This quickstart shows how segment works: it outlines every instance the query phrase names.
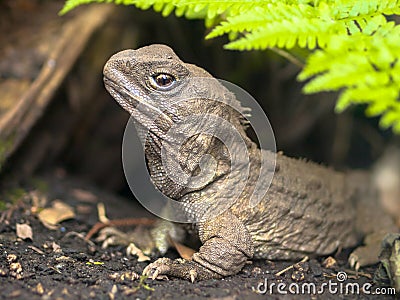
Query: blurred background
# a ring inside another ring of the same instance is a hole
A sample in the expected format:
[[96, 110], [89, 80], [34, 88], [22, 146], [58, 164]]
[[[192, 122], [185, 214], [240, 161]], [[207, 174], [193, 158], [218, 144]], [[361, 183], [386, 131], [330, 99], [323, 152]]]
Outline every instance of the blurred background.
[[124, 178], [121, 159], [121, 147], [123, 132], [129, 116], [107, 93], [102, 82], [102, 68], [107, 59], [114, 53], [124, 49], [135, 48], [154, 43], [168, 44], [184, 61], [196, 64], [207, 70], [215, 77], [235, 83], [249, 92], [263, 107], [274, 129], [278, 149], [290, 156], [306, 158], [342, 170], [357, 168], [369, 168], [384, 153], [387, 146], [399, 141], [390, 131], [381, 131], [378, 127], [377, 120], [364, 118], [363, 107], [356, 107], [336, 115], [333, 110], [337, 95], [328, 93], [306, 96], [301, 93], [302, 84], [295, 81], [300, 68], [271, 51], [242, 52], [223, 50], [223, 46], [227, 41], [226, 37], [205, 41], [206, 30], [202, 20], [188, 20], [171, 16], [164, 18], [151, 10], [142, 11], [132, 7], [115, 6], [111, 4], [82, 6], [64, 16], [57, 16], [64, 1], [34, 0], [1, 0], [0, 6], [0, 144], [1, 186], [25, 184], [37, 175], [47, 173], [78, 178], [118, 194], [132, 197]]

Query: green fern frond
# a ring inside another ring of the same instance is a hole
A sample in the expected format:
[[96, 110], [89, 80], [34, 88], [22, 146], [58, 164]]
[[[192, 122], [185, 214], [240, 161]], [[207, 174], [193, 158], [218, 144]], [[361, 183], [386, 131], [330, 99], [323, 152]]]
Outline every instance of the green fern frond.
[[278, 3], [262, 8], [259, 8], [256, 14], [252, 11], [246, 14], [234, 17], [228, 18], [227, 23], [222, 24], [211, 33], [211, 36], [219, 35], [228, 29], [230, 31], [236, 31], [239, 24], [239, 31], [243, 28], [244, 20], [249, 20], [250, 24], [256, 26], [246, 28], [248, 32], [244, 37], [230, 43], [225, 47], [228, 49], [249, 50], [254, 49], [263, 49], [276, 47], [289, 49], [297, 45], [303, 48], [315, 49], [316, 45], [322, 46], [327, 42], [326, 38], [335, 31], [345, 31], [346, 27], [342, 24], [333, 23], [320, 17], [319, 9], [308, 5], [297, 5]]
[[356, 17], [362, 15], [384, 14], [388, 15], [399, 14], [399, 0], [370, 0], [366, 1], [348, 0], [342, 0], [336, 1], [334, 0], [327, 3], [331, 5], [329, 6], [335, 7], [335, 19], [338, 19]]
[[[400, 25], [395, 26], [392, 21], [377, 29], [373, 35], [365, 35], [361, 33], [353, 36], [338, 36], [330, 41], [326, 49], [317, 51], [311, 54], [304, 69], [298, 76], [299, 80], [304, 80], [314, 77], [304, 88], [305, 93], [315, 93], [320, 91], [337, 90], [343, 90], [336, 104], [336, 109], [339, 113], [352, 104], [367, 103], [366, 115], [370, 116], [382, 115], [381, 126], [386, 128], [392, 126], [395, 132], [400, 127], [400, 65]], [[395, 116], [399, 116], [396, 121]]]
[[[226, 45], [227, 49], [245, 50], [262, 49], [277, 47], [289, 49], [296, 45], [303, 48], [314, 49], [317, 45], [321, 48], [325, 48], [328, 41], [333, 35], [347, 35], [347, 33], [354, 34], [361, 32], [366, 34], [370, 34], [387, 22], [384, 16], [368, 9], [364, 9], [368, 14], [357, 14], [350, 12], [338, 14], [338, 7], [334, 6], [328, 6], [325, 2], [321, 2], [318, 6], [314, 6], [302, 4], [289, 4], [280, 2], [257, 7], [245, 13], [235, 16], [229, 17], [212, 31], [206, 38], [211, 38], [232, 32], [246, 32], [245, 36]], [[343, 17], [347, 14], [347, 18]]]
[[175, 13], [178, 17], [183, 16], [189, 18], [205, 18], [207, 15], [204, 9], [207, 5], [199, 3], [195, 4], [193, 2], [190, 4], [184, 4], [178, 5], [179, 1], [161, 0], [66, 0], [65, 4], [60, 13], [62, 15], [68, 12], [76, 7], [84, 4], [97, 3], [113, 3], [119, 5], [133, 5], [141, 9], [146, 10], [152, 7], [155, 11], [161, 13], [165, 17], [172, 13], [175, 9]]
[[272, 2], [266, 0], [262, 1], [244, 0], [238, 0], [234, 1], [230, 0], [220, 0], [216, 1], [204, 0], [200, 1], [188, 0], [181, 0], [177, 2], [177, 7], [185, 6], [190, 7], [194, 5], [202, 6], [206, 11], [206, 16], [209, 20], [219, 15], [225, 14], [228, 15], [236, 15], [246, 11], [248, 11], [256, 7], [259, 3], [266, 2]]
[[[78, 6], [91, 3], [112, 3], [126, 5], [134, 5], [139, 8], [145, 10], [152, 7], [156, 12], [160, 12], [163, 16], [167, 16], [175, 10], [175, 14], [178, 16], [184, 16], [188, 18], [199, 18], [212, 19], [219, 15], [226, 13], [228, 11], [233, 14], [238, 14], [244, 11], [249, 10], [257, 6], [257, 2], [250, 0], [240, 0], [236, 1], [228, 0], [211, 1], [175, 0], [102, 0], [66, 0], [66, 2], [60, 13], [60, 14], [64, 14]], [[264, 1], [268, 3], [273, 1]]]
[[60, 12], [58, 13], [61, 15], [63, 15], [77, 7], [82, 5], [94, 3], [112, 3], [125, 5], [129, 5], [129, 4], [124, 2], [124, 0], [114, 0], [116, 1], [110, 0], [66, 0], [64, 5]]

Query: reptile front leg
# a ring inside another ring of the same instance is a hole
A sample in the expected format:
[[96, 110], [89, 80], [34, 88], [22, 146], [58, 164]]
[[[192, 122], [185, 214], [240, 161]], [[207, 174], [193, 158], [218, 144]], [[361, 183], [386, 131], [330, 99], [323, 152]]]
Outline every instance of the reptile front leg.
[[203, 244], [200, 248], [198, 252], [193, 255], [192, 260], [179, 259], [173, 260], [166, 258], [161, 258], [149, 265], [144, 269], [143, 274], [150, 276], [154, 279], [159, 275], [164, 275], [171, 276], [193, 281], [197, 279], [202, 280], [214, 278], [220, 278], [238, 273], [249, 259], [253, 258], [253, 244], [249, 233], [243, 223], [235, 216], [229, 210], [217, 217], [198, 224], [199, 233], [200, 239]]

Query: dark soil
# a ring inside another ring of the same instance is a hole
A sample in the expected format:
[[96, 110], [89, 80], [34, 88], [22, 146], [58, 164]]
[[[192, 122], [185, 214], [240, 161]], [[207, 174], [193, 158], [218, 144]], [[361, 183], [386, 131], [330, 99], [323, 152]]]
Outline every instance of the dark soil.
[[[274, 275], [295, 262], [286, 262], [255, 261], [247, 265], [239, 274], [220, 280], [210, 280], [192, 283], [183, 280], [172, 278], [163, 281], [147, 279], [142, 282], [136, 274], [140, 274], [147, 263], [138, 262], [136, 257], [126, 256], [124, 246], [102, 249], [100, 243], [88, 243], [82, 238], [97, 221], [96, 201], [100, 201], [106, 204], [107, 214], [110, 219], [147, 216], [146, 212], [133, 201], [118, 197], [78, 181], [67, 179], [63, 176], [53, 176], [38, 180], [46, 185], [45, 192], [41, 191], [50, 203], [53, 199], [60, 199], [74, 207], [76, 214], [75, 218], [61, 223], [57, 230], [48, 230], [32, 211], [30, 198], [26, 196], [15, 202], [11, 215], [7, 215], [7, 211], [2, 215], [4, 219], [0, 225], [0, 298], [17, 299], [206, 299], [262, 299], [267, 297], [254, 291], [259, 284], [267, 282], [272, 291], [271, 296], [269, 290], [265, 293], [274, 298], [291, 297], [335, 299], [350, 296], [337, 293], [329, 293], [327, 287], [323, 295], [292, 295], [287, 288], [291, 284], [313, 283], [318, 287], [329, 282], [337, 283], [336, 274], [341, 271], [347, 271], [348, 278], [344, 283], [357, 283], [360, 287], [367, 282], [372, 284], [371, 292], [376, 288], [372, 281], [374, 267], [362, 270], [362, 275], [358, 276], [347, 269], [345, 254], [337, 258], [338, 264], [330, 268], [322, 267], [325, 258], [312, 259], [306, 262], [298, 264], [280, 276]], [[16, 223], [31, 225], [33, 232], [33, 240], [22, 240], [16, 237]], [[360, 290], [360, 294], [352, 294], [350, 298], [365, 299], [373, 296], [364, 294]], [[277, 285], [281, 283], [287, 286], [282, 288], [288, 295], [278, 294]], [[173, 258], [179, 257], [175, 250], [170, 250], [166, 256]]]

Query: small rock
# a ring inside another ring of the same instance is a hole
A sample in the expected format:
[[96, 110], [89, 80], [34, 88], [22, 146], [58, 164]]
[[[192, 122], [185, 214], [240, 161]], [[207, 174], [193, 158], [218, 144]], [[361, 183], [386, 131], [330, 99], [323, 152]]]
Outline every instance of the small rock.
[[324, 266], [326, 268], [332, 268], [336, 266], [337, 266], [337, 261], [332, 257], [330, 256], [328, 257], [323, 261], [322, 266]]
[[307, 262], [298, 262], [300, 263], [296, 263], [293, 267], [294, 269], [299, 271], [302, 272], [308, 272], [309, 268], [309, 263]]
[[7, 271], [1, 268], [0, 269], [0, 276], [3, 277], [7, 276]]
[[18, 262], [14, 263], [11, 263], [10, 266], [10, 270], [18, 274], [22, 272], [22, 265]]
[[254, 275], [257, 275], [262, 274], [262, 269], [259, 267], [254, 267], [251, 272], [253, 276]]
[[44, 289], [41, 283], [38, 283], [33, 289], [32, 287], [33, 292], [38, 293], [36, 294], [43, 295], [44, 293]]
[[116, 272], [112, 274], [109, 275], [109, 278], [116, 281], [116, 282], [133, 281], [134, 281], [140, 278], [140, 275], [132, 271], [125, 271], [127, 272], [119, 273], [121, 272]]
[[27, 224], [21, 224], [17, 223], [16, 226], [16, 235], [23, 240], [30, 239], [28, 240], [33, 240], [33, 232], [31, 226]]
[[15, 262], [17, 259], [17, 255], [13, 254], [9, 254], [8, 256], [7, 254], [7, 261], [10, 263]]
[[299, 281], [303, 281], [305, 277], [304, 272], [298, 270], [294, 270], [291, 276], [291, 277], [294, 281], [299, 282]]

